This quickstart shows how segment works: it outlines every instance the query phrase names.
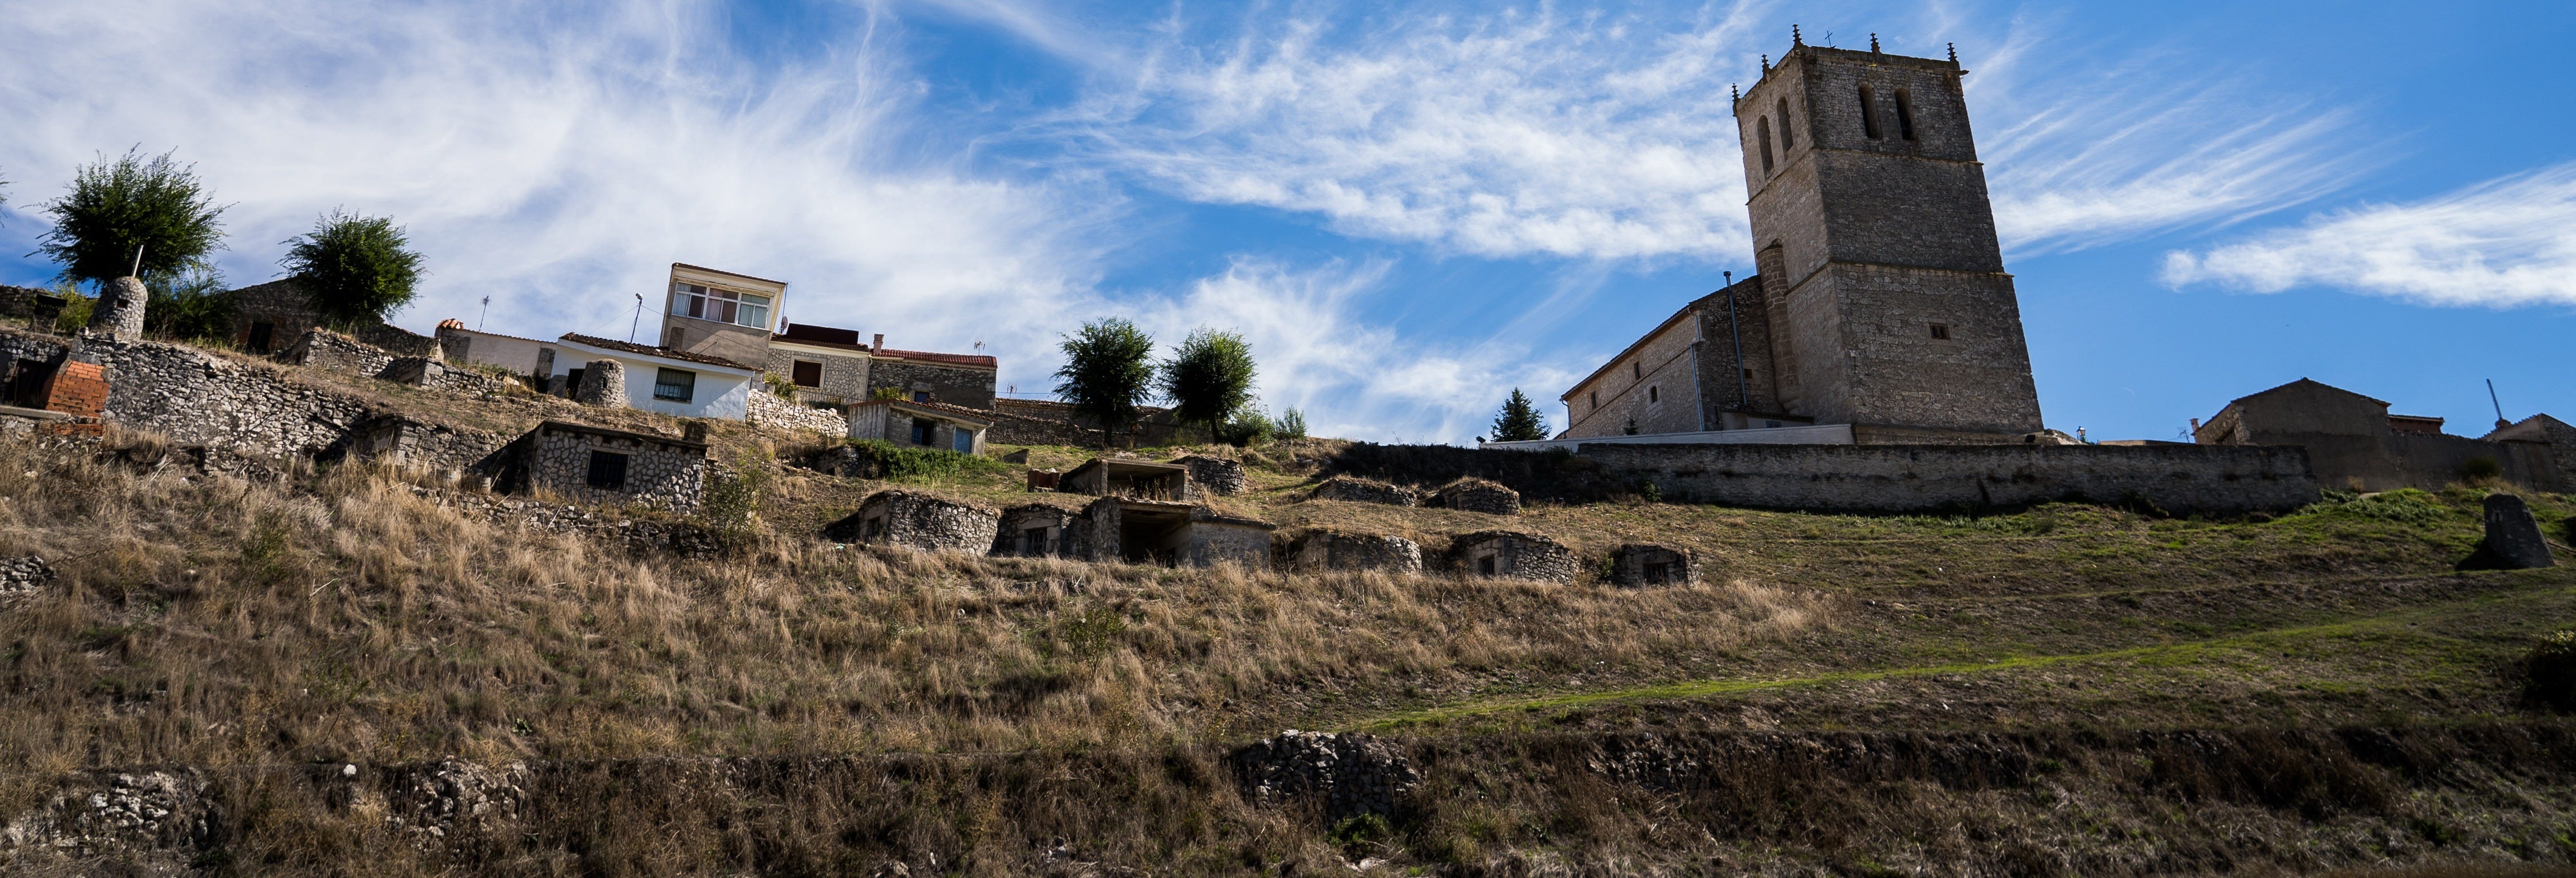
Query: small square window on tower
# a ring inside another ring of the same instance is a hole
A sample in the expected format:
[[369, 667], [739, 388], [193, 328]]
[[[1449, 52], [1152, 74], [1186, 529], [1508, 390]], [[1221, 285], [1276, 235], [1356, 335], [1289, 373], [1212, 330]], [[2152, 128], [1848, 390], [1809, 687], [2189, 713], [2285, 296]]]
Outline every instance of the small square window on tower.
[[1937, 340], [1946, 340], [1951, 339], [1950, 328], [1947, 324], [1937, 323], [1931, 323], [1929, 329], [1931, 338]]

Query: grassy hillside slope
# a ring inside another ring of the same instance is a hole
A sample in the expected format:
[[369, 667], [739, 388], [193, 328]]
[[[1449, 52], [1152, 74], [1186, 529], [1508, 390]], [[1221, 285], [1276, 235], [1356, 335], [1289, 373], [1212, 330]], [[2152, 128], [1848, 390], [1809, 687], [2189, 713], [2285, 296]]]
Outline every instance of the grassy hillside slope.
[[[768, 474], [759, 533], [743, 552], [680, 556], [532, 526], [472, 495], [358, 465], [254, 485], [161, 464], [148, 437], [116, 437], [104, 446], [0, 442], [0, 556], [41, 555], [57, 572], [46, 586], [0, 598], [0, 836], [0, 857], [20, 870], [149, 869], [230, 873], [851, 874], [888, 867], [972, 874], [1486, 873], [2173, 874], [2443, 861], [2568, 863], [2576, 851], [2576, 734], [2523, 704], [2516, 663], [2539, 637], [2576, 619], [2576, 570], [2458, 571], [2478, 538], [2477, 488], [2345, 498], [2272, 520], [2184, 521], [2074, 505], [1979, 517], [1827, 516], [1632, 502], [1533, 507], [1515, 518], [1302, 499], [1331, 442], [1271, 446], [1248, 456], [1257, 490], [1221, 505], [1293, 528], [1327, 526], [1411, 535], [1435, 550], [1447, 534], [1506, 526], [1549, 534], [1589, 557], [1641, 539], [1692, 547], [1704, 561], [1703, 585], [1639, 590], [1457, 578], [1198, 570], [946, 556], [826, 544], [813, 531], [883, 485], [766, 464], [816, 441], [734, 427], [717, 431], [719, 455]], [[1364, 731], [1400, 742], [1425, 779], [1392, 820], [1331, 821], [1305, 806], [1263, 807], [1238, 796], [1225, 758], [1235, 747], [1286, 728]], [[101, 829], [54, 848], [92, 790], [155, 771], [186, 782], [159, 807], [195, 815], [192, 831], [149, 837]], [[421, 836], [416, 790], [454, 782], [448, 760], [511, 780], [490, 821]], [[993, 502], [1025, 502], [1008, 471], [972, 468], [907, 483]], [[2569, 498], [2527, 494], [2555, 538], [2564, 541]], [[657, 520], [650, 511], [588, 510], [600, 522]], [[1064, 466], [1082, 452], [1040, 447], [1035, 464]]]

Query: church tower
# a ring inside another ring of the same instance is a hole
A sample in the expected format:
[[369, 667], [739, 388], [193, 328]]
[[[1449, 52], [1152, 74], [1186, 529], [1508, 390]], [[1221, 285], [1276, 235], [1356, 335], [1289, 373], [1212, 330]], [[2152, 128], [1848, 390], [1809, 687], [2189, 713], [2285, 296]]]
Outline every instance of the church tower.
[[2042, 424], [2012, 278], [2005, 272], [1983, 172], [1975, 150], [1958, 62], [1884, 54], [1871, 52], [1797, 45], [1734, 103], [1741, 135], [1760, 292], [1738, 305], [1762, 310], [1751, 319], [1767, 325], [1769, 408], [1818, 423], [1850, 423], [1861, 443], [1995, 441], [2039, 430]]

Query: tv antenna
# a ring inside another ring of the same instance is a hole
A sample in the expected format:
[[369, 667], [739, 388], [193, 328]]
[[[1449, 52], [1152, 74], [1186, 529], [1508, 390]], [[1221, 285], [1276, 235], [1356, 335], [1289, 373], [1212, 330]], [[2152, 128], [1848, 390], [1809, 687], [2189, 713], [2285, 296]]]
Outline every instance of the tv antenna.
[[480, 331], [484, 328], [488, 321], [488, 309], [491, 299], [488, 295], [481, 298], [482, 311], [478, 318], [477, 330]]
[[2500, 429], [2511, 426], [2511, 422], [2506, 419], [2503, 413], [2491, 378], [2485, 380], [2490, 393], [2491, 403], [2494, 407], [2497, 416], [2496, 427]]

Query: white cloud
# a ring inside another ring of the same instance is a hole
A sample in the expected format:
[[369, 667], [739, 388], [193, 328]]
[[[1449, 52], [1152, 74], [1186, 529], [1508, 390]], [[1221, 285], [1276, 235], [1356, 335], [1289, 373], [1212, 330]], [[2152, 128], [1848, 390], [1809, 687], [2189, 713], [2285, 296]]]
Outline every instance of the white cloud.
[[718, 8], [693, 3], [500, 6], [356, 4], [292, 0], [255, 5], [164, 2], [18, 4], [0, 40], [0, 164], [15, 181], [10, 234], [33, 235], [44, 223], [32, 212], [80, 163], [137, 144], [193, 162], [225, 203], [231, 248], [219, 261], [237, 283], [274, 277], [278, 243], [337, 205], [408, 225], [430, 271], [422, 296], [399, 320], [420, 330], [448, 315], [474, 319], [481, 296], [492, 296], [491, 330], [545, 336], [571, 330], [624, 337], [639, 293], [658, 308], [665, 264], [681, 260], [791, 281], [787, 317], [885, 332], [908, 348], [961, 348], [976, 340], [1041, 343], [1063, 315], [1089, 307], [1093, 249], [1084, 236], [1117, 207], [1115, 197], [1049, 182], [980, 177], [938, 148], [941, 133], [907, 123], [920, 89], [872, 38], [878, 22], [868, 19], [806, 60], [744, 59], [705, 35], [725, 32]]
[[2162, 278], [2173, 285], [2208, 283], [2268, 294], [2303, 285], [2328, 286], [2446, 306], [2576, 305], [2576, 162], [2496, 180], [2416, 203], [2365, 206], [2316, 215], [2301, 227], [2276, 231], [2203, 252], [2174, 251], [2166, 256]]
[[1291, 407], [1302, 409], [1316, 435], [1422, 442], [1464, 442], [1483, 432], [1507, 388], [1520, 385], [1542, 400], [1575, 376], [1562, 365], [1533, 361], [1527, 345], [1500, 339], [1446, 343], [1406, 337], [1356, 316], [1370, 294], [1379, 292], [1389, 267], [1382, 263], [1355, 266], [1337, 263], [1302, 269], [1241, 258], [1221, 274], [1199, 280], [1186, 292], [1138, 321], [1167, 344], [1199, 326], [1242, 332], [1257, 358], [1262, 401], [1274, 414]]
[[1751, 51], [1729, 48], [1741, 23], [1733, 14], [1706, 29], [1660, 37], [1616, 18], [1570, 20], [1543, 11], [1478, 19], [1420, 17], [1339, 28], [1305, 20], [1252, 29], [1230, 45], [1165, 45], [1128, 72], [1130, 91], [1101, 96], [1078, 117], [1102, 157], [1204, 202], [1255, 205], [1323, 215], [1340, 232], [1487, 256], [1547, 255], [1590, 259], [1685, 255], [1733, 257], [1747, 250], [1742, 173], [1723, 71], [1753, 67]]
[[2207, 61], [2146, 46], [2123, 54], [2075, 43], [2050, 26], [2023, 24], [1983, 59], [1968, 79], [1970, 101], [1981, 118], [1980, 152], [1991, 178], [1999, 236], [2007, 249], [2020, 253], [2078, 249], [2184, 225], [2231, 222], [2298, 204], [2338, 188], [2367, 167], [2352, 135], [2361, 122], [2343, 108], [2262, 96], [2254, 83], [2196, 74]]

